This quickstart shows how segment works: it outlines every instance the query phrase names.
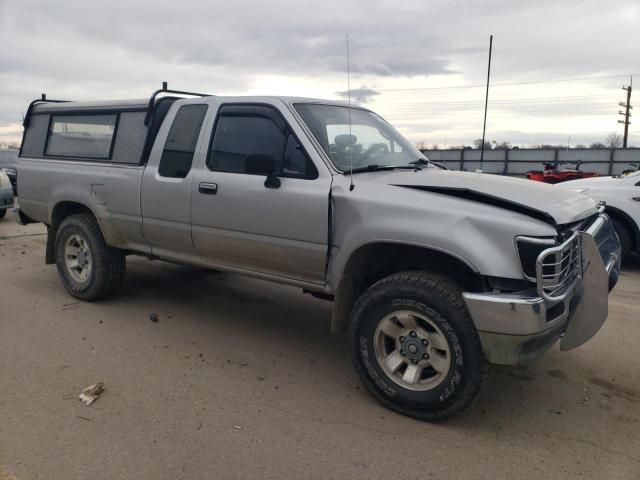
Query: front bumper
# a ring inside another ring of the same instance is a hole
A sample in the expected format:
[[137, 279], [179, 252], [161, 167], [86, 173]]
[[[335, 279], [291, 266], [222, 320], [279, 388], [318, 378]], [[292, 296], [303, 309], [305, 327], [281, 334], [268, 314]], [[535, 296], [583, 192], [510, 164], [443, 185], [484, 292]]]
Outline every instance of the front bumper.
[[576, 232], [574, 240], [579, 246], [579, 268], [575, 278], [560, 291], [549, 292], [545, 287], [543, 269], [539, 268], [536, 286], [524, 291], [505, 294], [499, 293], [462, 293], [466, 306], [479, 333], [486, 357], [491, 363], [512, 365], [528, 361], [540, 356], [562, 337], [561, 350], [569, 350], [583, 344], [594, 336], [608, 316], [608, 292], [617, 284], [620, 268], [620, 243], [608, 217], [601, 213], [585, 232]]

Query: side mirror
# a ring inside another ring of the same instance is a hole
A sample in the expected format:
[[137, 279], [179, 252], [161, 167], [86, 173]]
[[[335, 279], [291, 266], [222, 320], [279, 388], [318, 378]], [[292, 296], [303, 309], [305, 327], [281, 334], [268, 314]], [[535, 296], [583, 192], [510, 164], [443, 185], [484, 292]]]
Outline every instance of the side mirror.
[[281, 185], [281, 181], [276, 174], [275, 169], [276, 164], [275, 159], [272, 155], [262, 154], [251, 154], [246, 157], [245, 164], [245, 172], [251, 174], [262, 175], [266, 175], [267, 177], [264, 183], [266, 188], [279, 188]]

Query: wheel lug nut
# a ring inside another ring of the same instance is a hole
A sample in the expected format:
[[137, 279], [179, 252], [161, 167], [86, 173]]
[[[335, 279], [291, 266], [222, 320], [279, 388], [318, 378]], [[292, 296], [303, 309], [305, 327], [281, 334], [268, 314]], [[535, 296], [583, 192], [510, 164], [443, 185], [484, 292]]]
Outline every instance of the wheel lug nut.
[[413, 359], [412, 362], [413, 364], [417, 364], [419, 362], [417, 360]]
[[426, 345], [424, 346], [428, 345], [428, 341], [425, 339], [422, 340], [423, 345]]
[[416, 335], [417, 335], [415, 331], [411, 331], [410, 334], [412, 337], [416, 337]]
[[404, 349], [401, 349], [400, 352], [400, 354], [404, 356], [405, 354], [405, 353]]
[[405, 341], [405, 337], [404, 336], [400, 336], [399, 338], [400, 342], [404, 342]]
[[428, 353], [425, 353], [423, 356], [424, 359], [429, 359], [430, 357]]

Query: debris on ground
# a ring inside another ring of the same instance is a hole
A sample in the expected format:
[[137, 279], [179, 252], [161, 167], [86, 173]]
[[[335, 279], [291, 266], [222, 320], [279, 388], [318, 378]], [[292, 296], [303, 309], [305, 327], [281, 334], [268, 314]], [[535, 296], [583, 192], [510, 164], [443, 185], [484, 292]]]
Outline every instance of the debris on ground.
[[238, 425], [234, 425], [233, 428], [238, 430], [242, 430], [243, 428], [242, 426]]
[[69, 400], [74, 398], [75, 397], [71, 394], [66, 394], [62, 396], [62, 399], [65, 400]]
[[159, 319], [158, 315], [155, 313], [151, 313], [148, 319], [154, 323], [158, 323]]
[[267, 375], [263, 374], [259, 375], [258, 374], [257, 379], [260, 381], [262, 381], [266, 379], [267, 377]]
[[95, 401], [104, 390], [104, 382], [100, 382], [90, 386], [86, 388], [80, 393], [79, 398], [82, 402], [89, 406]]

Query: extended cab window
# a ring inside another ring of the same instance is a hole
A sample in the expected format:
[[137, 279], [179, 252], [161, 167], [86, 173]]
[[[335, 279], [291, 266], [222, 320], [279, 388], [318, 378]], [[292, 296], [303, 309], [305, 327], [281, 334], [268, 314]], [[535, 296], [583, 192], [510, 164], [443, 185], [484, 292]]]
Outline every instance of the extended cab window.
[[288, 126], [275, 110], [264, 106], [222, 106], [216, 125], [207, 165], [211, 170], [238, 173], [256, 173], [247, 168], [247, 159], [267, 158], [274, 164], [274, 173], [280, 176], [298, 178], [316, 178], [318, 174], [314, 164], [308, 157], [294, 135], [290, 131]]
[[112, 143], [118, 115], [113, 114], [109, 115], [53, 115], [51, 121], [45, 152], [46, 156], [82, 158], [109, 159], [111, 155]]
[[178, 110], [169, 132], [164, 148], [160, 162], [158, 174], [164, 177], [181, 178], [186, 177], [191, 168], [194, 154], [201, 128], [207, 109], [207, 105], [197, 104], [199, 105], [187, 105], [183, 106]]

